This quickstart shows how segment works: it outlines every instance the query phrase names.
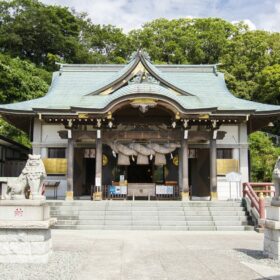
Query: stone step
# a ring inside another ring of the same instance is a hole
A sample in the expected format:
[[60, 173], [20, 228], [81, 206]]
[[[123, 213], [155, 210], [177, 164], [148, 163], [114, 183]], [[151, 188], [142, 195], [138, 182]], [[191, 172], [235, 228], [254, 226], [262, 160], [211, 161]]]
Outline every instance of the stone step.
[[212, 216], [213, 221], [238, 221], [247, 222], [247, 216], [243, 215], [245, 216]]
[[214, 221], [215, 226], [242, 226], [247, 224], [241, 221]]
[[248, 231], [254, 230], [253, 227], [247, 226], [184, 226], [180, 225], [176, 226], [170, 225], [160, 225], [154, 226], [148, 225], [150, 226], [142, 225], [57, 225], [52, 228], [57, 229], [61, 229], [84, 230], [164, 230], [175, 231], [173, 230], [180, 231], [245, 231], [250, 230]]
[[98, 202], [77, 202], [73, 201], [75, 202], [62, 202], [52, 203], [48, 202], [51, 208], [59, 207], [68, 208], [66, 207], [77, 208], [129, 208], [138, 207], [143, 208], [143, 207], [147, 208], [158, 207], [166, 207], [170, 208], [175, 207], [227, 207], [243, 207], [241, 203], [223, 202], [203, 202], [205, 203], [197, 202], [191, 202], [185, 203], [181, 202], [167, 203], [160, 201], [162, 202], [152, 203], [139, 203], [135, 202], [131, 203], [127, 202], [124, 203], [119, 201], [114, 203], [110, 201]]
[[161, 221], [169, 220], [174, 221], [185, 221], [186, 219], [187, 218], [183, 215], [179, 216], [172, 215], [174, 216], [171, 215], [170, 217], [168, 214], [163, 216], [159, 215], [158, 218]]
[[243, 230], [247, 230], [247, 218], [244, 209], [239, 201], [235, 202], [205, 201], [191, 201], [187, 202], [177, 201], [103, 201], [97, 202], [89, 201], [59, 202], [51, 201], [51, 216], [58, 218], [58, 222], [53, 228], [77, 229], [114, 230], [185, 230]]
[[216, 228], [216, 226], [202, 225], [198, 225], [194, 226], [195, 225], [191, 226], [188, 226], [188, 229], [186, 230], [193, 231], [214, 231], [218, 230]]
[[215, 226], [215, 223], [212, 221], [186, 221], [188, 226]]
[[244, 216], [246, 215], [245, 211], [239, 211], [231, 210], [233, 211], [228, 210], [226, 211], [212, 211], [209, 213], [213, 216], [224, 216], [222, 215], [227, 216]]
[[164, 226], [187, 226], [187, 222], [185, 221], [179, 221], [173, 220], [175, 221], [169, 220], [161, 220], [160, 222], [159, 220], [159, 225]]

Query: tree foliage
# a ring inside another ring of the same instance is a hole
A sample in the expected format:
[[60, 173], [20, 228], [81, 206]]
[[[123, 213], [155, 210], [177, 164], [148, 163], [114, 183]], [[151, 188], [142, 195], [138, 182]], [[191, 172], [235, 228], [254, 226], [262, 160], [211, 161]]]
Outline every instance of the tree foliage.
[[[2, 51], [24, 59], [28, 59], [38, 65], [50, 66], [48, 59], [49, 54], [54, 55], [61, 59], [71, 62], [79, 62], [82, 46], [79, 42], [80, 28], [80, 18], [74, 15], [68, 8], [55, 6], [48, 6], [34, 0], [15, 0], [11, 1], [0, 1], [0, 17], [1, 21], [0, 28], [0, 47]], [[84, 62], [82, 58], [80, 62]]]
[[36, 98], [42, 96], [47, 92], [49, 85], [51, 74], [45, 70], [38, 68], [33, 64], [27, 61], [22, 60], [18, 58], [12, 58], [8, 55], [0, 54], [0, 103], [12, 103], [16, 101], [22, 101]]
[[[16, 101], [22, 101], [36, 98], [42, 96], [47, 92], [49, 85], [51, 74], [45, 70], [38, 68], [33, 64], [27, 61], [22, 60], [18, 58], [12, 58], [8, 55], [0, 54], [0, 103], [12, 103]], [[30, 147], [30, 143], [26, 134], [5, 122], [4, 120], [0, 120], [0, 134], [10, 138], [21, 143]]]
[[196, 19], [177, 19], [169, 20], [161, 18], [148, 23], [144, 24], [143, 28], [136, 30], [130, 32], [129, 36], [134, 49], [143, 48], [147, 50], [153, 60], [164, 63], [173, 63], [177, 64], [188, 63], [193, 64], [210, 63], [218, 63], [221, 56], [224, 52], [228, 43], [228, 39], [235, 33], [237, 29], [235, 26], [224, 20], [216, 18]]
[[274, 165], [280, 153], [280, 148], [275, 147], [271, 139], [262, 132], [255, 132], [250, 135], [249, 140], [250, 148], [251, 170], [251, 179], [254, 181], [261, 181], [270, 182], [272, 178], [272, 173]]

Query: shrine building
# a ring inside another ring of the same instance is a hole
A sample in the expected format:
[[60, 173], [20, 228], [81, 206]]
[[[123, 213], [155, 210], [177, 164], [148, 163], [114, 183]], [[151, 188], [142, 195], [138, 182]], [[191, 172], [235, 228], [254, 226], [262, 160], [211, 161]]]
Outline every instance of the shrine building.
[[[47, 181], [59, 181], [57, 193], [59, 199], [89, 198], [100, 191], [103, 199], [114, 198], [139, 199], [167, 199], [174, 200], [183, 198], [199, 200], [238, 198], [241, 194], [240, 185], [231, 190], [225, 176], [231, 172], [241, 173], [241, 183], [249, 181], [248, 135], [252, 132], [261, 129], [280, 117], [280, 106], [269, 105], [240, 99], [232, 95], [227, 88], [223, 73], [218, 71], [216, 65], [154, 65], [146, 53], [139, 51], [132, 55], [131, 60], [125, 65], [88, 65], [61, 64], [59, 71], [53, 73], [52, 83], [46, 95], [37, 99], [0, 106], [1, 116], [10, 123], [30, 135], [34, 154], [41, 154], [48, 176]], [[52, 197], [52, 190], [47, 190], [47, 196]]]

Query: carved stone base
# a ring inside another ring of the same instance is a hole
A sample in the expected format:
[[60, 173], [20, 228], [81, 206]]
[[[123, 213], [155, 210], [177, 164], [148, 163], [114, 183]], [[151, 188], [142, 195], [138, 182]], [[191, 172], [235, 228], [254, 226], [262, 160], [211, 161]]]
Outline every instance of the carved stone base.
[[52, 252], [52, 248], [51, 229], [0, 229], [0, 263], [47, 263]]
[[0, 263], [47, 263], [52, 250], [52, 243], [50, 226], [56, 223], [56, 218], [49, 218], [49, 206], [44, 201], [34, 200], [2, 200], [0, 203]]
[[37, 194], [32, 194], [31, 196], [32, 200], [44, 200], [42, 201], [46, 200], [46, 197], [42, 195], [35, 193]]
[[23, 195], [13, 195], [12, 198], [12, 200], [21, 200], [25, 199], [25, 196]]
[[264, 254], [273, 259], [280, 260], [280, 207], [274, 206], [267, 207], [266, 214], [267, 218], [264, 222]]

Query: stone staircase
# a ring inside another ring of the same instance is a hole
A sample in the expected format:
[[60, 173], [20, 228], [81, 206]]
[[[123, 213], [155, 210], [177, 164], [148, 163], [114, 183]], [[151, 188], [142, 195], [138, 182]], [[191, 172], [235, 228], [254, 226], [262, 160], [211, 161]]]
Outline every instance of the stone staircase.
[[190, 201], [186, 202], [178, 201], [84, 201], [75, 201], [71, 202], [65, 201], [49, 201], [52, 217], [57, 217], [58, 221], [54, 228], [61, 229], [122, 230], [194, 230], [201, 231], [205, 230], [210, 231], [241, 231], [253, 229], [247, 223], [247, 217], [245, 211], [240, 202], [224, 201]]

